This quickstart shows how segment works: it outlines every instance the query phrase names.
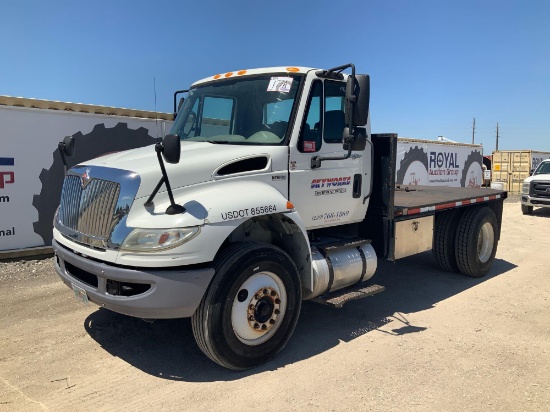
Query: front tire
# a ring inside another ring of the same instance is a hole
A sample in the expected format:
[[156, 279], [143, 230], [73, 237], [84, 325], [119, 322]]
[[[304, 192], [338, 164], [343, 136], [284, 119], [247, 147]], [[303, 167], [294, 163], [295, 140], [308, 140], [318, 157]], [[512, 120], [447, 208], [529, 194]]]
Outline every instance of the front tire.
[[498, 226], [497, 219], [493, 211], [487, 207], [473, 207], [465, 210], [458, 224], [456, 239], [456, 259], [459, 271], [468, 276], [477, 277], [481, 277], [487, 274], [493, 263], [497, 249], [498, 239]]
[[523, 215], [529, 215], [533, 213], [533, 206], [529, 206], [521, 204], [521, 210]]
[[214, 261], [215, 276], [201, 303], [192, 318], [193, 333], [200, 349], [213, 361], [226, 368], [237, 370], [247, 369], [263, 363], [274, 357], [287, 343], [296, 325], [301, 307], [301, 288], [300, 279], [295, 264], [285, 252], [270, 244], [242, 242], [231, 246], [221, 253]]

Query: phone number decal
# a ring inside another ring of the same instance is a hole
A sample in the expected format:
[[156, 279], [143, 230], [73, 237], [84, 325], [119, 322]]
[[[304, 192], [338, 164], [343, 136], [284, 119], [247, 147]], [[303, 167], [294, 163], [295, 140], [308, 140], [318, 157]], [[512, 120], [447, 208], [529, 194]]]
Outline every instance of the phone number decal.
[[243, 218], [253, 216], [266, 214], [276, 212], [276, 205], [268, 205], [266, 206], [262, 206], [230, 211], [223, 213], [221, 213], [221, 218], [224, 220], [229, 220]]
[[346, 217], [349, 215], [350, 211], [339, 211], [335, 212], [329, 212], [322, 214], [313, 216], [312, 219], [314, 221], [319, 221], [321, 220], [325, 222], [337, 221], [344, 217]]

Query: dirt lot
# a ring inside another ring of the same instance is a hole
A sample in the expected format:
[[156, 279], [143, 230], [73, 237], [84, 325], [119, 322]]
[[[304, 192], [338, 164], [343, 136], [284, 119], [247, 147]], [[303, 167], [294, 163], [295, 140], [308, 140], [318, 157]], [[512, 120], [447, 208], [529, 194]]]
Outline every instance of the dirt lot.
[[159, 411], [238, 410], [403, 411], [535, 411], [550, 410], [550, 210], [536, 210], [533, 216], [521, 216], [519, 202], [508, 199], [505, 204], [503, 230], [495, 264], [489, 275], [479, 280], [443, 272], [436, 267], [429, 252], [394, 263], [382, 262], [373, 280], [387, 288], [383, 294], [352, 302], [339, 310], [305, 302], [297, 328], [288, 346], [276, 359], [257, 369], [241, 373], [224, 370], [208, 360], [195, 345], [189, 320], [167, 320], [150, 323], [79, 303], [53, 271], [51, 259], [9, 262], [0, 262], [0, 411], [61, 411], [114, 410]]

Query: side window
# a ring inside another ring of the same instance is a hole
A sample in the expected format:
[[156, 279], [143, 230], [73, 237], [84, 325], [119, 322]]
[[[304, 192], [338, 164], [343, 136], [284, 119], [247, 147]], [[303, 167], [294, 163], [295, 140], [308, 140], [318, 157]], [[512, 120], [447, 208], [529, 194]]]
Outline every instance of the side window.
[[326, 80], [325, 85], [324, 112], [324, 130], [323, 137], [325, 142], [330, 143], [341, 143], [345, 124], [345, 83]]
[[312, 83], [312, 88], [308, 100], [305, 119], [302, 125], [299, 142], [299, 150], [302, 152], [315, 152], [321, 149], [322, 143], [321, 135], [322, 133], [322, 82], [317, 80]]
[[205, 96], [202, 111], [200, 133], [201, 137], [211, 137], [221, 135], [227, 135], [231, 134], [234, 109], [234, 100], [230, 98]]

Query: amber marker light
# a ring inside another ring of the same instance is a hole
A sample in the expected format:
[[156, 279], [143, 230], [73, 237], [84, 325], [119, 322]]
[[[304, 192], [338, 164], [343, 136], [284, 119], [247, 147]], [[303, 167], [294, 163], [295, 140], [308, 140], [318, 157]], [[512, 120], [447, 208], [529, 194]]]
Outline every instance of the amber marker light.
[[225, 74], [226, 79], [227, 78], [232, 76], [233, 74], [233, 72], [229, 72]]
[[287, 70], [289, 72], [299, 72], [300, 70], [299, 68], [293, 67], [287, 67], [286, 71]]
[[222, 76], [219, 74], [218, 74], [214, 76], [214, 79], [218, 79]]
[[246, 74], [247, 70], [241, 70], [237, 72], [238, 75], [242, 75]]
[[292, 202], [288, 201], [287, 202], [286, 206], [288, 210], [293, 209], [294, 209], [294, 206]]

